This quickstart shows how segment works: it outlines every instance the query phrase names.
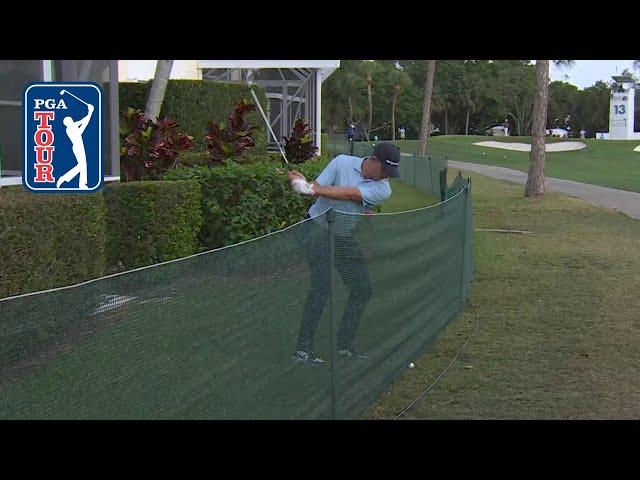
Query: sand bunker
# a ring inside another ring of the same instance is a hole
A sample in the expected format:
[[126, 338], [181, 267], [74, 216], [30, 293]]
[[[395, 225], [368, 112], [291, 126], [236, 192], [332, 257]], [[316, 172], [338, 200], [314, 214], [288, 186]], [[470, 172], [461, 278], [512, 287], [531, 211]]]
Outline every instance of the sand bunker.
[[[531, 152], [531, 145], [523, 143], [510, 143], [494, 141], [475, 142], [474, 145], [509, 150], [522, 151]], [[581, 142], [566, 141], [568, 142], [550, 143], [546, 145], [546, 151], [549, 152], [576, 151], [585, 148], [587, 145]]]
[[640, 152], [640, 145], [635, 148], [634, 147], [634, 151], [639, 152]]

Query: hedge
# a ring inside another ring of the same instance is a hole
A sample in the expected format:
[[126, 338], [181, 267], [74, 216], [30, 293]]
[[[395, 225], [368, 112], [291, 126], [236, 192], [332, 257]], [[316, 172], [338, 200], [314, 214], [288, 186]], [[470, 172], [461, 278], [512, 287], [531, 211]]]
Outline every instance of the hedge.
[[58, 195], [34, 194], [26, 191], [21, 187], [3, 187], [0, 192], [0, 298], [78, 283], [104, 274], [106, 234], [105, 225], [106, 209], [102, 193], [78, 195]]
[[201, 246], [198, 237], [203, 220], [200, 201], [200, 185], [195, 182], [143, 181], [111, 184], [105, 187], [104, 195], [108, 210], [107, 223], [107, 263], [109, 271], [116, 271], [144, 266], [191, 255], [199, 251]]
[[[227, 118], [238, 101], [244, 99], [253, 102], [249, 86], [237, 83], [202, 80], [169, 80], [160, 115], [162, 117], [167, 116], [180, 124], [180, 130], [194, 136], [194, 150], [206, 151], [204, 140], [210, 121], [227, 122]], [[144, 110], [147, 96], [151, 85], [151, 80], [147, 82], [123, 82], [119, 83], [120, 109], [121, 114], [130, 107]], [[266, 126], [258, 110], [250, 113], [247, 117], [252, 124], [259, 128], [255, 132], [254, 137], [257, 145], [251, 150], [262, 155], [266, 150]], [[263, 108], [267, 108], [267, 101], [264, 90], [260, 87], [254, 85], [254, 90]]]
[[[272, 162], [247, 165], [229, 163], [221, 167], [210, 168], [201, 166], [177, 168], [168, 173], [166, 178], [173, 180], [188, 179], [197, 180], [202, 186], [202, 203], [204, 223], [201, 233], [201, 240], [205, 247], [209, 249], [232, 244], [276, 231], [301, 220], [315, 198], [299, 195], [291, 190], [288, 176], [279, 164]], [[296, 166], [299, 171], [309, 178], [316, 178], [329, 161], [323, 157], [318, 158]]]

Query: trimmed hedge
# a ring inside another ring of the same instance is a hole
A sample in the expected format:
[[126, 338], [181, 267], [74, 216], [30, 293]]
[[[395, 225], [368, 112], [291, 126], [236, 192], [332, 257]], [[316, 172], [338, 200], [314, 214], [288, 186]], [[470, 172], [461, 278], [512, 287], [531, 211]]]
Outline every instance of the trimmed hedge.
[[69, 285], [104, 275], [106, 235], [105, 227], [106, 209], [102, 193], [79, 195], [58, 195], [34, 194], [26, 191], [21, 187], [3, 187], [0, 192], [0, 298]]
[[142, 181], [113, 184], [105, 187], [104, 197], [108, 209], [107, 224], [107, 264], [110, 272], [150, 265], [194, 254], [200, 250], [198, 236], [203, 220], [200, 201], [201, 194], [199, 182]]
[[[194, 150], [206, 151], [206, 145], [204, 139], [211, 121], [228, 123], [228, 117], [239, 100], [245, 99], [253, 103], [249, 86], [237, 83], [202, 80], [169, 80], [160, 116], [167, 116], [180, 124], [180, 130], [194, 136]], [[147, 96], [151, 85], [151, 80], [147, 82], [123, 82], [119, 83], [120, 107], [121, 114], [130, 107], [144, 110]], [[249, 122], [258, 128], [253, 136], [256, 141], [256, 146], [250, 150], [263, 155], [266, 150], [266, 127], [260, 114], [257, 110], [247, 115]], [[254, 85], [254, 90], [262, 106], [266, 108], [267, 101], [264, 90], [260, 87]]]
[[[204, 219], [204, 225], [201, 232], [201, 241], [207, 249], [215, 248], [254, 238], [283, 228], [301, 220], [315, 199], [311, 197], [299, 195], [291, 190], [288, 176], [280, 165], [272, 163], [260, 163], [249, 165], [228, 163], [224, 166], [212, 168], [200, 166], [179, 168], [169, 172], [165, 178], [173, 180], [197, 180], [202, 186], [202, 204]], [[295, 167], [308, 178], [316, 178], [328, 163], [327, 158], [320, 157]]]

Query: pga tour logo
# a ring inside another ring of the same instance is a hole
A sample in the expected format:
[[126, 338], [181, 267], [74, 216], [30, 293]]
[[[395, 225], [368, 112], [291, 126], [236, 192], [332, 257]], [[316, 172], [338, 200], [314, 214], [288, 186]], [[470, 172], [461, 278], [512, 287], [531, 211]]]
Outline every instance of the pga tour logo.
[[103, 115], [103, 93], [101, 87], [94, 83], [68, 83], [42, 82], [29, 84], [25, 89], [23, 95], [23, 184], [27, 190], [34, 192], [47, 192], [51, 193], [78, 192], [87, 193], [99, 190], [102, 186], [104, 178], [103, 169], [103, 142], [104, 138]]

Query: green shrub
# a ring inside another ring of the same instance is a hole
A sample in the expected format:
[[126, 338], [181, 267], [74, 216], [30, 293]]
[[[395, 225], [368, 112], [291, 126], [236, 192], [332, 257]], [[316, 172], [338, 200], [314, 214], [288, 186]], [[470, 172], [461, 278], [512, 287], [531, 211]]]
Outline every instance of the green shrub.
[[[265, 153], [259, 154], [249, 151], [239, 158], [234, 158], [230, 159], [233, 163], [247, 164], [264, 163], [283, 164], [280, 154]], [[199, 166], [213, 166], [211, 156], [208, 152], [184, 152], [179, 155], [178, 160], [178, 166], [186, 167]]]
[[[253, 103], [249, 86], [237, 83], [202, 80], [172, 80], [168, 84], [160, 114], [161, 118], [166, 116], [179, 123], [181, 130], [194, 137], [194, 149], [200, 151], [206, 151], [205, 138], [211, 121], [222, 122], [227, 122], [237, 102], [244, 99]], [[136, 108], [144, 110], [146, 100], [152, 81], [142, 83], [124, 82], [119, 83], [120, 107], [121, 114], [127, 111], [128, 107]], [[266, 152], [266, 126], [258, 110], [247, 114], [247, 121], [259, 128], [253, 136], [256, 142], [255, 151], [261, 153]], [[254, 85], [254, 90], [262, 106], [266, 108], [267, 101], [263, 88]]]
[[167, 118], [162, 118], [155, 121], [146, 118], [141, 110], [129, 108], [120, 118], [120, 144], [121, 165], [123, 181], [160, 180], [168, 169], [175, 167], [177, 157], [182, 153], [191, 150], [193, 137], [179, 131], [179, 124]]
[[106, 241], [105, 222], [106, 210], [102, 193], [79, 195], [58, 195], [34, 194], [26, 191], [21, 187], [3, 187], [0, 191], [0, 298], [74, 284], [104, 275], [105, 266], [105, 245]]
[[143, 181], [108, 185], [105, 189], [104, 194], [108, 210], [107, 221], [107, 264], [110, 271], [115, 271], [145, 266], [194, 254], [200, 250], [198, 236], [202, 223], [200, 184], [192, 182]]
[[[235, 243], [257, 237], [286, 227], [301, 220], [315, 198], [299, 195], [291, 190], [288, 177], [284, 168], [271, 162], [265, 162], [248, 165], [242, 165], [227, 162], [224, 166], [212, 168], [200, 166], [174, 169], [167, 174], [166, 178], [173, 180], [195, 179], [202, 185], [202, 203], [204, 222], [200, 238], [206, 248], [214, 248]], [[295, 167], [310, 179], [317, 177], [328, 162], [327, 158], [320, 157]]]

